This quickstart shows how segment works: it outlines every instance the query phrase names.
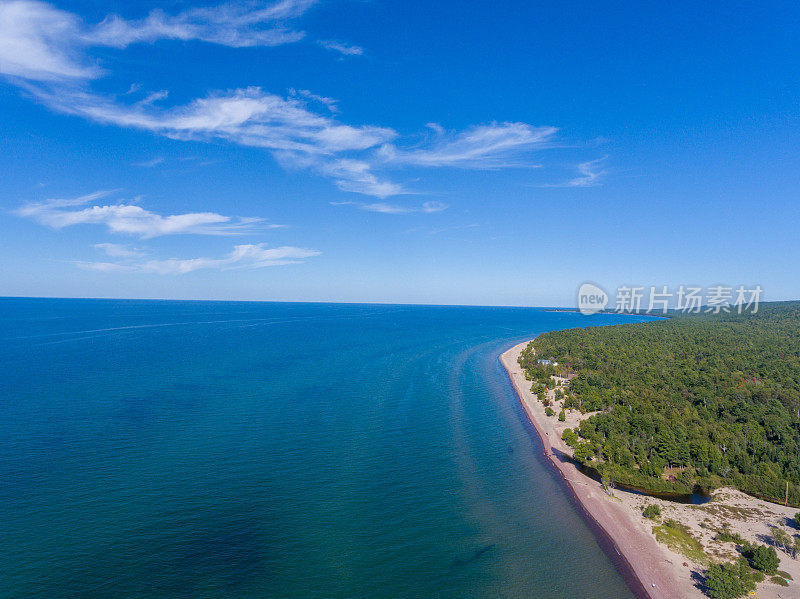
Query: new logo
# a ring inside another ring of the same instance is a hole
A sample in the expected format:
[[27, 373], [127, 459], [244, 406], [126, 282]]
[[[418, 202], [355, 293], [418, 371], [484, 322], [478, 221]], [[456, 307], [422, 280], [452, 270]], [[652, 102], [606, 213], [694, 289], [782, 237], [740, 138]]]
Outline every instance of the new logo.
[[591, 283], [583, 283], [578, 290], [578, 308], [581, 313], [585, 315], [590, 315], [601, 311], [606, 308], [609, 299], [607, 293], [599, 287]]

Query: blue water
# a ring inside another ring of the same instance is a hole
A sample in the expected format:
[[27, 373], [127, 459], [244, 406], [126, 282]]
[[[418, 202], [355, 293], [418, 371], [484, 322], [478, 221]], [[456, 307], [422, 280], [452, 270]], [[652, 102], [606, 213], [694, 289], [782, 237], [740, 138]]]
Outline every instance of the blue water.
[[309, 304], [87, 300], [0, 299], [0, 596], [49, 598], [266, 597], [633, 597], [542, 459], [538, 442], [499, 363], [498, 355], [511, 345], [546, 330], [638, 320], [634, 317], [548, 312], [533, 309]]

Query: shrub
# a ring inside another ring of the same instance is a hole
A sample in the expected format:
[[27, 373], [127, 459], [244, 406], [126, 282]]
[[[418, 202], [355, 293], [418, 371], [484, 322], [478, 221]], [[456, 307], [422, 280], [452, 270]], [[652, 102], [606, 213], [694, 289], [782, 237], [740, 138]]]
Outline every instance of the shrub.
[[552, 408], [548, 405], [545, 409], [545, 412], [546, 416], [551, 417], [553, 416], [555, 412], [554, 412]]
[[755, 589], [755, 584], [749, 567], [746, 561], [741, 561], [724, 564], [711, 564], [706, 573], [706, 589], [711, 599], [733, 599], [744, 596], [749, 592]]
[[780, 586], [786, 587], [790, 586], [787, 580], [782, 577], [775, 575], [777, 576], [772, 576], [770, 579], [771, 582]]
[[573, 431], [572, 429], [568, 428], [562, 432], [562, 439], [569, 447], [574, 447], [578, 441], [578, 437]]
[[749, 543], [745, 543], [742, 549], [742, 553], [749, 562], [752, 567], [767, 574], [773, 574], [777, 571], [780, 561], [774, 548], [763, 545], [756, 546]]
[[645, 518], [652, 519], [656, 518], [656, 517], [661, 515], [661, 511], [659, 506], [654, 504], [650, 504], [643, 509], [642, 514]]
[[773, 542], [773, 546], [782, 549], [788, 553], [792, 552], [793, 538], [788, 534], [779, 526], [774, 526], [771, 531], [771, 537]]
[[724, 529], [716, 534], [716, 539], [721, 542], [733, 542], [738, 545], [743, 545], [746, 541], [737, 533], [732, 533], [729, 529]]

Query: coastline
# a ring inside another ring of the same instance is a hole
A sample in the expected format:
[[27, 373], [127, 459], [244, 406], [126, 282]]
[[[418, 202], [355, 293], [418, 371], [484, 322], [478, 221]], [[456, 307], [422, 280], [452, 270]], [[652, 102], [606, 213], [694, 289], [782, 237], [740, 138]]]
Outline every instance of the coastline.
[[635, 595], [652, 599], [673, 599], [677, 597], [703, 596], [687, 576], [679, 576], [675, 570], [680, 567], [652, 536], [642, 529], [624, 503], [609, 496], [598, 482], [582, 474], [569, 456], [568, 448], [557, 433], [551, 419], [544, 414], [544, 408], [530, 390], [530, 386], [517, 359], [529, 341], [525, 341], [502, 353], [500, 359], [527, 415], [542, 443], [545, 456], [561, 475], [575, 501], [580, 505], [585, 516], [596, 533], [609, 543], [600, 542], [605, 550], [614, 549], [629, 572], [622, 572]]

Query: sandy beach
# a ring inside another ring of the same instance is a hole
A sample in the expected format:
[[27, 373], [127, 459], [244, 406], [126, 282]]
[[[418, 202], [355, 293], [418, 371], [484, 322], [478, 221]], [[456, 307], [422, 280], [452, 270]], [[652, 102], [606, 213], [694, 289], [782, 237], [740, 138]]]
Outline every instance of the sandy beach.
[[[589, 521], [604, 539], [602, 544], [608, 545], [624, 559], [624, 565], [640, 584], [632, 583], [635, 594], [653, 599], [696, 598], [705, 597], [698, 584], [709, 561], [732, 561], [738, 555], [733, 544], [714, 541], [715, 531], [723, 525], [750, 541], [763, 542], [773, 526], [787, 524], [797, 510], [753, 498], [732, 489], [717, 489], [710, 502], [700, 505], [691, 505], [656, 499], [618, 489], [610, 496], [598, 482], [583, 474], [571, 459], [572, 449], [560, 438], [564, 429], [576, 427], [580, 420], [588, 416], [570, 410], [564, 423], [546, 415], [544, 406], [530, 390], [531, 385], [518, 362], [518, 357], [529, 342], [523, 342], [503, 353], [500, 358], [517, 392], [528, 417], [541, 438], [545, 454], [562, 476]], [[685, 525], [705, 555], [691, 557], [657, 541], [653, 528], [659, 523], [641, 516], [643, 506], [656, 503], [661, 508], [664, 519], [671, 518]], [[795, 578], [788, 588], [767, 581], [759, 585], [755, 596], [766, 599], [800, 598], [800, 562], [779, 551], [781, 562], [780, 569]]]

